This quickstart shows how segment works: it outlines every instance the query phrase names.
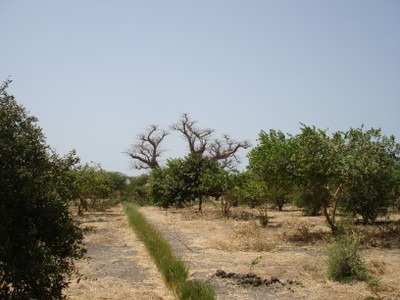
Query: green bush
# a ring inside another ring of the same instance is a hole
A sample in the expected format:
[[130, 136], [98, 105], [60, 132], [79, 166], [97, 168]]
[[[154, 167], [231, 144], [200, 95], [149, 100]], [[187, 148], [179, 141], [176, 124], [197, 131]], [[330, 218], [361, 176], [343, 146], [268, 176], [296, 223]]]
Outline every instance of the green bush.
[[63, 289], [67, 287], [74, 272], [74, 260], [83, 258], [85, 251], [82, 241], [83, 237], [82, 232], [74, 222], [69, 212], [67, 203], [74, 196], [74, 185], [69, 186], [70, 172], [78, 160], [72, 152], [63, 158], [56, 154], [46, 143], [46, 139], [34, 116], [30, 116], [24, 107], [18, 104], [14, 98], [5, 91], [10, 81], [6, 81], [0, 88], [0, 299], [64, 299]]
[[321, 211], [321, 207], [319, 203], [311, 193], [304, 191], [303, 191], [298, 188], [292, 193], [293, 204], [300, 208], [302, 208], [305, 216], [316, 216], [320, 215]]
[[367, 271], [363, 260], [360, 253], [360, 247], [358, 241], [353, 237], [349, 235], [344, 235], [328, 249], [328, 262], [327, 260], [328, 267], [327, 274], [330, 279], [337, 281], [343, 281], [360, 280], [362, 281], [367, 279]]

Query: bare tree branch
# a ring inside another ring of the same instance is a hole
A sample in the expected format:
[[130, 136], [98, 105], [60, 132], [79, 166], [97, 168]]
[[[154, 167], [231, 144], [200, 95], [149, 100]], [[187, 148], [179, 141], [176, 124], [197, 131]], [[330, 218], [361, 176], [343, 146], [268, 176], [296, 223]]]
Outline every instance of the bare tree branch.
[[196, 122], [191, 120], [187, 113], [184, 113], [181, 118], [179, 122], [171, 126], [173, 130], [181, 132], [183, 135], [183, 137], [188, 143], [190, 153], [196, 153], [202, 155], [206, 151], [209, 140], [214, 130], [209, 128], [205, 129], [200, 129], [195, 126]]
[[158, 162], [158, 158], [164, 151], [160, 145], [164, 139], [170, 132], [160, 129], [158, 125], [150, 125], [145, 132], [137, 135], [138, 142], [130, 146], [132, 147], [126, 153], [134, 160], [133, 165], [134, 168], [139, 170], [142, 169], [150, 169], [161, 168]]
[[251, 145], [249, 141], [245, 140], [241, 142], [238, 142], [232, 139], [229, 135], [225, 134], [223, 137], [223, 140], [215, 139], [210, 146], [208, 150], [212, 159], [219, 161], [224, 168], [229, 168], [233, 167], [235, 163], [239, 163], [240, 161], [238, 157], [236, 156], [236, 152], [241, 148], [246, 149], [250, 147]]

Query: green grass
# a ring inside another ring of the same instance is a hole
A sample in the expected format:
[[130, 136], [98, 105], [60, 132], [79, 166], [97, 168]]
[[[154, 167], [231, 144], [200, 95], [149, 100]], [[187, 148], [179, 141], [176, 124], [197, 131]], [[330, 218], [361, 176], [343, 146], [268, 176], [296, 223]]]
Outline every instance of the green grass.
[[200, 299], [208, 300], [215, 299], [215, 293], [212, 287], [200, 281], [188, 281], [188, 269], [182, 261], [176, 257], [167, 241], [163, 237], [159, 231], [151, 224], [144, 217], [133, 204], [124, 203], [123, 205], [130, 225], [134, 230], [138, 236], [144, 243], [148, 251], [162, 275], [165, 282], [178, 298], [187, 300], [191, 299], [195, 300]]

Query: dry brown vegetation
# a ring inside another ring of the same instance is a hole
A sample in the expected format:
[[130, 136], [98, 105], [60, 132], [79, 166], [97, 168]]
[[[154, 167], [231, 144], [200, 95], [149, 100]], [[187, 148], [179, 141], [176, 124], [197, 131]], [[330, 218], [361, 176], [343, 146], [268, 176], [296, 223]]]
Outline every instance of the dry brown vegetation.
[[[163, 211], [154, 207], [142, 207], [141, 212], [162, 231], [177, 252], [188, 264], [193, 278], [208, 281], [214, 285], [219, 299], [366, 299], [370, 297], [385, 299], [400, 299], [400, 231], [398, 225], [378, 227], [351, 226], [351, 230], [364, 242], [364, 250], [362, 254], [365, 259], [369, 273], [375, 284], [363, 282], [339, 283], [326, 279], [326, 248], [334, 240], [322, 217], [304, 217], [300, 211], [269, 211], [269, 222], [266, 228], [261, 227], [255, 218], [259, 211], [242, 208], [234, 208], [231, 219], [222, 219], [217, 208], [208, 206], [201, 215], [193, 209], [173, 210]], [[233, 280], [216, 277], [215, 273], [218, 269], [243, 274], [249, 272], [251, 261], [258, 256], [263, 256], [260, 262], [252, 271], [262, 278], [278, 277], [283, 284], [255, 287], [247, 286], [240, 286]], [[288, 282], [297, 282], [302, 284], [292, 285]]]
[[[192, 208], [165, 211], [155, 207], [143, 207], [139, 210], [160, 230], [178, 255], [187, 263], [192, 278], [207, 281], [215, 287], [218, 299], [366, 299], [371, 296], [377, 299], [400, 299], [400, 237], [399, 224], [390, 226], [369, 226], [351, 225], [349, 230], [358, 236], [364, 244], [363, 254], [370, 276], [375, 280], [369, 284], [365, 282], [337, 283], [326, 278], [326, 248], [334, 240], [322, 217], [305, 217], [299, 210], [268, 211], [269, 220], [268, 227], [262, 228], [257, 219], [258, 211], [245, 208], [233, 208], [230, 220], [222, 218], [218, 207], [206, 206], [202, 215]], [[172, 294], [167, 290], [144, 247], [127, 226], [125, 217], [119, 206], [104, 213], [91, 213], [80, 219], [82, 226], [88, 226], [93, 229], [88, 232], [85, 239], [92, 259], [78, 266], [84, 276], [79, 283], [74, 283], [68, 291], [72, 299], [172, 299]], [[249, 273], [251, 262], [256, 256], [262, 256], [260, 262], [252, 268], [252, 272], [263, 278], [277, 277], [281, 283], [255, 287], [239, 285], [237, 281], [215, 276], [217, 270], [242, 274]]]

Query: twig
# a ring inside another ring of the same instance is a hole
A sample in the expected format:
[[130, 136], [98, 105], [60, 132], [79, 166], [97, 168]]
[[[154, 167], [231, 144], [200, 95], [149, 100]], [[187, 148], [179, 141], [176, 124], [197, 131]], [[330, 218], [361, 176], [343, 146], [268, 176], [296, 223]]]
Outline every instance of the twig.
[[183, 245], [190, 251], [194, 253], [194, 251], [186, 244], [176, 235], [172, 233], [169, 234], [171, 235], [177, 239], [181, 244], [182, 242], [182, 246]]
[[396, 300], [400, 294], [400, 289], [399, 291], [393, 299], [394, 300]]

